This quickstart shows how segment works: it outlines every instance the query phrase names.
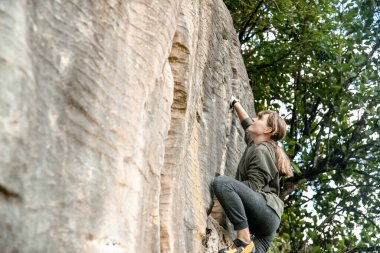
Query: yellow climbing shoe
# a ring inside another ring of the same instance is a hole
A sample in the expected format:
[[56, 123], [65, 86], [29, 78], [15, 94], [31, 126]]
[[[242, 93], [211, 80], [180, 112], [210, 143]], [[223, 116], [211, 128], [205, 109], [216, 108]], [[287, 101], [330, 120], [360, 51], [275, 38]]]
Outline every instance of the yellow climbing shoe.
[[227, 248], [219, 250], [219, 252], [217, 253], [255, 253], [255, 247], [253, 242], [252, 240], [249, 244], [245, 243], [238, 239], [233, 240], [233, 244]]

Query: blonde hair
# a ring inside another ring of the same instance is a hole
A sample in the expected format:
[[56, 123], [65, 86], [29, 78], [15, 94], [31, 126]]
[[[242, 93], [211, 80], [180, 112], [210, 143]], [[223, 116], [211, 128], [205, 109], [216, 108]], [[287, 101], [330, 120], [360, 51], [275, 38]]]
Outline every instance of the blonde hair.
[[258, 113], [258, 117], [261, 119], [263, 115], [268, 114], [267, 124], [272, 130], [269, 143], [271, 143], [274, 148], [276, 156], [276, 164], [278, 171], [279, 169], [280, 176], [288, 177], [292, 177], [293, 173], [291, 169], [291, 165], [288, 157], [285, 153], [283, 149], [278, 145], [277, 141], [283, 139], [286, 135], [286, 124], [284, 119], [280, 117], [278, 113], [270, 110], [265, 110]]

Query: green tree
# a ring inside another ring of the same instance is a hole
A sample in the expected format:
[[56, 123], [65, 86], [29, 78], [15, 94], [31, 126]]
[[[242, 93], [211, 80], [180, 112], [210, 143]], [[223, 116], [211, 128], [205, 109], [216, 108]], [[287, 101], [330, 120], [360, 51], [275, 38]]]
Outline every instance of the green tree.
[[380, 119], [379, 51], [380, 45], [380, 19], [379, 2], [375, 0], [342, 1], [310, 0], [293, 1], [287, 0], [274, 1], [254, 0], [224, 0], [231, 13], [241, 46], [241, 49], [255, 98], [255, 106], [257, 111], [267, 108], [289, 112], [285, 115], [289, 128], [289, 133], [283, 145], [293, 163], [295, 176], [284, 181], [282, 193], [286, 206], [274, 252], [370, 252], [376, 246], [380, 247]]

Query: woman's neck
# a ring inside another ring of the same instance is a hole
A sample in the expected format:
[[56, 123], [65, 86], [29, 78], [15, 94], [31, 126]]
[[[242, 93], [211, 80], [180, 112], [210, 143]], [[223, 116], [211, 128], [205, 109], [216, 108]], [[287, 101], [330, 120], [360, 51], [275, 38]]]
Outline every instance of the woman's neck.
[[261, 135], [257, 136], [253, 136], [253, 138], [254, 144], [258, 145], [264, 142], [268, 142], [270, 141], [270, 137], [265, 135]]

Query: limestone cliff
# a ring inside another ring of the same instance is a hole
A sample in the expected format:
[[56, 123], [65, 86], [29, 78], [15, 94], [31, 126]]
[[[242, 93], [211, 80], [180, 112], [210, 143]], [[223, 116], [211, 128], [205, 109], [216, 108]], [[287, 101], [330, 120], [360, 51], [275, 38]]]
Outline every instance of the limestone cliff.
[[236, 117], [228, 111], [228, 99], [233, 94], [239, 97], [250, 113], [253, 100], [231, 18], [222, 0], [196, 0], [66, 1], [3, 0], [0, 4], [0, 148], [0, 248], [2, 253], [79, 252], [216, 252], [219, 243], [223, 243], [222, 232], [217, 223], [210, 215], [212, 203], [210, 185], [216, 173], [233, 175], [240, 155], [244, 147], [242, 131]]

